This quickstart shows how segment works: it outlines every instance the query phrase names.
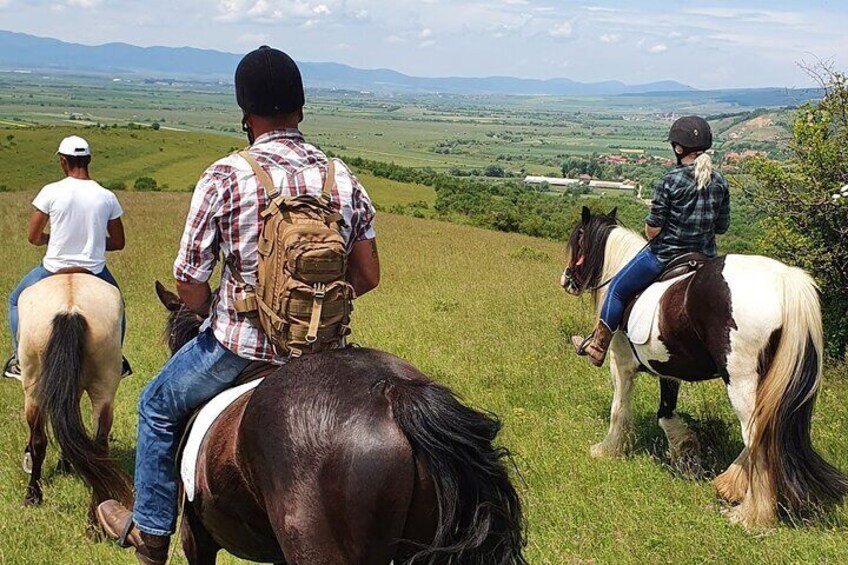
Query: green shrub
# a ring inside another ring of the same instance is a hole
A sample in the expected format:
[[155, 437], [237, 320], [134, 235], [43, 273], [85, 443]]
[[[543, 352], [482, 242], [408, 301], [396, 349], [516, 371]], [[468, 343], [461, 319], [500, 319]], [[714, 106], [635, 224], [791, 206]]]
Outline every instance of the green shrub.
[[126, 190], [126, 183], [122, 181], [109, 181], [103, 186], [111, 191], [122, 191]]
[[141, 192], [156, 191], [160, 191], [161, 189], [155, 179], [151, 177], [144, 176], [136, 179], [134, 183], [134, 190]]
[[528, 246], [520, 246], [511, 251], [509, 255], [512, 258], [520, 260], [542, 262], [546, 262], [550, 261], [550, 256], [547, 252]]
[[848, 181], [848, 77], [827, 68], [819, 68], [819, 77], [826, 94], [820, 102], [804, 104], [796, 113], [789, 159], [783, 163], [762, 157], [752, 160], [745, 166], [751, 177], [743, 177], [740, 182], [755, 205], [765, 216], [759, 243], [767, 254], [807, 270], [815, 277], [821, 288], [822, 306], [828, 353], [835, 358], [844, 358], [848, 344], [848, 238], [845, 231], [848, 224], [848, 198], [840, 196], [840, 190]]

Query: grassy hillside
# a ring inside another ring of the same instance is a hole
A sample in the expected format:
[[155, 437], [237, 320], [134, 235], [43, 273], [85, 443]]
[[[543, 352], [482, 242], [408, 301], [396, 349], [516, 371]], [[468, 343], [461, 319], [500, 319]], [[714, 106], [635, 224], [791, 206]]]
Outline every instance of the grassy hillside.
[[[848, 562], [848, 508], [842, 508], [824, 525], [797, 528], [783, 526], [756, 537], [728, 524], [708, 482], [684, 479], [667, 464], [664, 438], [653, 420], [659, 391], [655, 378], [640, 378], [636, 396], [637, 446], [635, 456], [625, 461], [590, 460], [587, 448], [604, 437], [611, 394], [608, 374], [575, 358], [562, 339], [573, 331], [589, 329], [589, 304], [564, 295], [557, 285], [564, 257], [560, 245], [546, 241], [437, 222], [382, 214], [378, 224], [384, 276], [380, 289], [360, 299], [355, 316], [355, 341], [401, 355], [437, 380], [454, 388], [471, 404], [497, 412], [505, 422], [501, 441], [514, 451], [530, 529], [529, 560], [533, 564], [602, 563], [655, 563]], [[22, 415], [22, 391], [15, 381], [0, 382], [0, 537], [0, 563], [133, 564], [132, 553], [84, 537], [86, 493], [76, 476], [47, 475], [43, 508], [23, 508], [25, 478], [19, 467], [27, 434]], [[154, 279], [170, 280], [170, 269], [189, 198], [187, 194], [124, 194], [119, 195], [127, 211], [128, 250], [110, 257], [110, 265], [124, 288], [130, 322], [126, 351], [138, 372], [120, 388], [112, 447], [128, 471], [132, 468], [137, 396], [167, 358], [161, 338], [164, 314], [153, 293]], [[680, 408], [696, 427], [714, 472], [721, 471], [741, 447], [740, 433], [720, 382], [682, 386]], [[24, 233], [30, 192], [0, 195], [0, 293], [5, 297], [23, 273], [39, 261], [40, 251], [26, 244]], [[828, 373], [814, 423], [815, 443], [830, 460], [848, 471], [848, 382]], [[51, 448], [46, 469], [55, 468], [55, 448]], [[8, 330], [3, 324], [0, 343], [8, 343]], [[238, 563], [228, 556], [222, 563]]]
[[[219, 158], [243, 146], [239, 139], [221, 135], [149, 129], [104, 128], [61, 126], [0, 130], [0, 187], [5, 186], [5, 191], [37, 191], [45, 184], [63, 177], [54, 151], [62, 137], [74, 134], [84, 136], [92, 146], [93, 158], [91, 168], [91, 175], [103, 184], [122, 181], [130, 190], [136, 178], [143, 176], [153, 177], [166, 190], [190, 190], [206, 167]], [[375, 201], [383, 207], [420, 201], [433, 202], [436, 196], [431, 188], [419, 185], [402, 184], [363, 173], [360, 179]]]

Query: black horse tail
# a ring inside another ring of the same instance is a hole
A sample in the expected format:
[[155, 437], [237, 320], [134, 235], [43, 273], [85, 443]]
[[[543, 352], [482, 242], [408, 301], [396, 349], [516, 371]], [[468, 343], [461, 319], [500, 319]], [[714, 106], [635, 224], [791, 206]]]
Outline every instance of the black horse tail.
[[96, 504], [109, 499], [115, 499], [125, 504], [131, 504], [132, 498], [129, 480], [108, 455], [105, 448], [91, 439], [84, 426], [80, 409], [80, 380], [82, 373], [88, 324], [82, 314], [77, 311], [58, 313], [53, 319], [52, 330], [43, 358], [41, 375], [36, 386], [35, 396], [37, 403], [49, 421], [65, 461], [70, 464], [92, 490], [92, 503]]
[[434, 483], [439, 510], [438, 525], [433, 543], [413, 556], [407, 563], [460, 563], [470, 565], [502, 565], [527, 563], [522, 553], [526, 543], [521, 501], [510, 480], [506, 463], [511, 458], [507, 449], [493, 446], [493, 442], [501, 427], [499, 420], [493, 415], [477, 411], [462, 404], [448, 388], [423, 380], [398, 380], [392, 382], [388, 392], [395, 420], [411, 444], [416, 457], [423, 463]]

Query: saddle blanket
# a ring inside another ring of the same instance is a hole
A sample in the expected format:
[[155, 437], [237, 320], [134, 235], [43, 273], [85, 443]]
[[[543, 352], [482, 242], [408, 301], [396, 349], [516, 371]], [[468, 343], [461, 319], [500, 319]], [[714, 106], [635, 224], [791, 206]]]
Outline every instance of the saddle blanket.
[[197, 458], [203, 441], [210, 428], [225, 409], [246, 393], [258, 386], [264, 379], [260, 378], [225, 391], [216, 396], [201, 409], [193, 423], [183, 450], [180, 466], [180, 472], [186, 495], [189, 501], [193, 501], [195, 496]]
[[662, 297], [669, 287], [679, 281], [690, 276], [695, 273], [688, 274], [666, 281], [655, 283], [648, 287], [634, 304], [627, 325], [626, 331], [629, 341], [635, 345], [644, 345], [650, 340]]

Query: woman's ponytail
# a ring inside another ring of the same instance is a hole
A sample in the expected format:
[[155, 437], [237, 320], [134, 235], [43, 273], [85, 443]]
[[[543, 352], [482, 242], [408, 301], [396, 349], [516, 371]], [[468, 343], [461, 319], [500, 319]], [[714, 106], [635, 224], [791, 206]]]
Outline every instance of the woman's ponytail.
[[701, 190], [705, 189], [710, 183], [712, 179], [713, 165], [712, 158], [705, 152], [698, 156], [695, 161], [694, 173], [698, 189]]

